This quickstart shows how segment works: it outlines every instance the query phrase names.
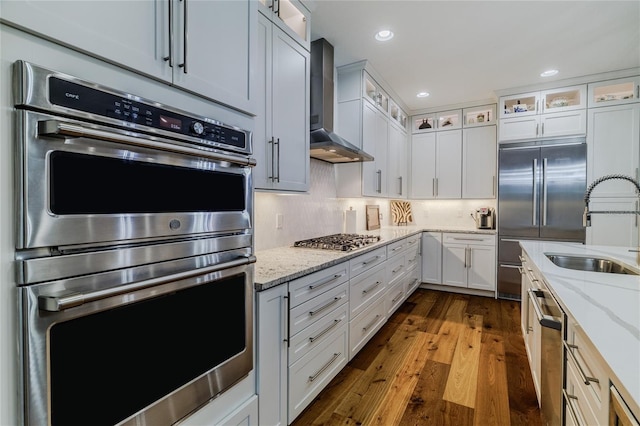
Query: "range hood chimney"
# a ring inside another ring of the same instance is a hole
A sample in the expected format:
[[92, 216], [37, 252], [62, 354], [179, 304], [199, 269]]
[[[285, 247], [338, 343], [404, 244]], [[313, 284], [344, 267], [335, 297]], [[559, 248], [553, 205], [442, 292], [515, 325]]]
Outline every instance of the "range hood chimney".
[[322, 38], [311, 43], [310, 88], [310, 157], [333, 163], [339, 163], [373, 161], [373, 157], [333, 132], [334, 83], [333, 78], [334, 73], [333, 46]]

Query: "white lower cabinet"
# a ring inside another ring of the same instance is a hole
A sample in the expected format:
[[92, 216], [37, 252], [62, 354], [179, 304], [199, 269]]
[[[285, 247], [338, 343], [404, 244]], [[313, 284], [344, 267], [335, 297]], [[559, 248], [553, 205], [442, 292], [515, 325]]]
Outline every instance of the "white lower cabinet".
[[[258, 411], [260, 425], [286, 425], [292, 422], [384, 324], [387, 319], [420, 284], [421, 259], [420, 242], [422, 234], [415, 234], [375, 249], [352, 259], [257, 293], [257, 318], [256, 322]], [[242, 415], [230, 417], [229, 424], [245, 424]], [[247, 424], [253, 424], [252, 413], [246, 412]]]
[[422, 235], [422, 282], [437, 284], [442, 284], [442, 232], [424, 232]]
[[495, 254], [495, 235], [444, 233], [442, 247], [442, 284], [451, 286], [464, 287], [472, 289], [494, 291], [496, 287]]
[[216, 424], [227, 426], [246, 426], [259, 425], [258, 420], [258, 396], [253, 396], [250, 400], [246, 401], [243, 405], [238, 408], [232, 413]]

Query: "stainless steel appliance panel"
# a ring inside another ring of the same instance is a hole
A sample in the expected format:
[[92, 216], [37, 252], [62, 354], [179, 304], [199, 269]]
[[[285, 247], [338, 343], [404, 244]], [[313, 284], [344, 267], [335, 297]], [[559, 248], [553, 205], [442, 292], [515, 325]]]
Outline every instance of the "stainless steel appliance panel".
[[586, 186], [586, 144], [547, 146], [541, 148], [542, 183], [540, 209], [540, 238], [568, 241], [576, 241], [583, 242], [585, 238], [585, 229], [582, 224], [582, 217], [584, 206], [584, 194]]
[[548, 426], [560, 425], [562, 416], [563, 356], [562, 332], [564, 321], [564, 314], [550, 293], [545, 287], [537, 290], [528, 290], [537, 319], [541, 325], [540, 370], [540, 404], [543, 423]]
[[499, 235], [535, 238], [539, 237], [539, 204], [541, 185], [539, 167], [540, 148], [533, 148], [517, 149], [501, 149], [499, 153], [499, 166], [498, 231]]
[[510, 264], [499, 262], [497, 270], [497, 279], [499, 291], [498, 297], [505, 299], [518, 300], [521, 298], [517, 295], [521, 294], [521, 275], [519, 269], [520, 265], [514, 264]]
[[184, 272], [160, 276], [157, 272], [174, 267], [174, 261], [165, 262], [168, 268], [158, 264], [20, 287], [19, 293], [23, 332], [21, 350], [24, 379], [21, 391], [25, 396], [25, 424], [173, 424], [248, 374], [253, 367], [253, 257], [244, 249], [239, 251], [193, 257], [182, 261], [191, 264]]

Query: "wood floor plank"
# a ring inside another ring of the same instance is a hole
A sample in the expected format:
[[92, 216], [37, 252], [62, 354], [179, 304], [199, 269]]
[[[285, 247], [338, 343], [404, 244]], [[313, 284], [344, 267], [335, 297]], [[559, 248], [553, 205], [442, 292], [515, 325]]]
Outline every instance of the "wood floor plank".
[[389, 389], [377, 409], [373, 412], [371, 424], [375, 424], [384, 426], [397, 424], [403, 415], [410, 397], [427, 360], [428, 351], [423, 350], [431, 336], [426, 333], [418, 333], [412, 343], [403, 363], [404, 367], [396, 376], [390, 385]]
[[443, 293], [436, 295], [438, 296], [434, 302], [433, 306], [429, 310], [426, 315], [426, 320], [423, 327], [419, 328], [420, 331], [426, 332], [432, 334], [438, 334], [442, 325], [445, 321], [445, 317], [450, 306], [453, 301], [453, 294], [449, 293]]
[[373, 409], [379, 405], [386, 394], [394, 378], [402, 368], [405, 357], [411, 346], [410, 344], [418, 333], [413, 329], [400, 325], [384, 347], [380, 348], [376, 357], [363, 374], [360, 379], [352, 388], [350, 393], [345, 400], [339, 403], [336, 412], [363, 424], [367, 424], [367, 420], [371, 419]]
[[459, 334], [458, 340], [451, 365], [451, 369], [443, 397], [444, 400], [471, 408], [475, 408], [477, 385], [477, 378], [478, 372], [482, 333], [482, 317], [478, 315], [470, 315], [466, 314], [464, 318], [464, 326]]
[[465, 300], [457, 299], [453, 300], [448, 304], [448, 308], [444, 315], [444, 319], [441, 324], [437, 336], [429, 349], [431, 353], [430, 359], [447, 364], [451, 364], [458, 341], [459, 336], [464, 326], [464, 320], [467, 303]]
[[[483, 297], [476, 297], [469, 300], [466, 311], [466, 313], [474, 315], [481, 315], [483, 318], [483, 330], [495, 335], [495, 334], [502, 335], [502, 309], [500, 305], [502, 301], [491, 298]], [[487, 335], [483, 334], [483, 340]]]
[[480, 368], [478, 372], [477, 387], [477, 394], [474, 415], [474, 426], [480, 426], [491, 425], [510, 426], [509, 399], [506, 362], [502, 337], [483, 330], [483, 341], [480, 352]]
[[[427, 322], [428, 321], [427, 317], [438, 299], [438, 295], [433, 292], [424, 292], [420, 291], [415, 293], [408, 299], [415, 305], [409, 314], [405, 317], [404, 322], [409, 325], [415, 325], [418, 331], [426, 332]], [[417, 293], [420, 297], [414, 297]]]

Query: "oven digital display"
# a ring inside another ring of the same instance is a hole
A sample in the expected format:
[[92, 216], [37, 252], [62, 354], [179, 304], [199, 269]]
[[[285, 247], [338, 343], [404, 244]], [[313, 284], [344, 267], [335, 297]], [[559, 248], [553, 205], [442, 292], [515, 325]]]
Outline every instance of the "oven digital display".
[[169, 117], [162, 115], [159, 116], [160, 119], [159, 123], [161, 127], [173, 130], [178, 130], [178, 131], [182, 130], [182, 124], [181, 120], [175, 118]]

